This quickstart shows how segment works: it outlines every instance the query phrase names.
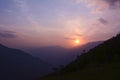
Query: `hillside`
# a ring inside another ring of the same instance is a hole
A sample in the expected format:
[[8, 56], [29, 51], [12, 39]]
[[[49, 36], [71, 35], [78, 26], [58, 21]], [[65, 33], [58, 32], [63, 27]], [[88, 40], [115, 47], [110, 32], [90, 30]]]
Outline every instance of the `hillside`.
[[118, 80], [120, 79], [119, 75], [120, 73], [120, 34], [117, 35], [117, 36], [110, 39], [104, 42], [96, 47], [92, 49], [88, 52], [85, 53], [80, 56], [78, 56], [78, 58], [74, 61], [69, 64], [64, 68], [59, 71], [56, 72], [52, 74], [46, 76], [40, 79], [43, 80]]
[[29, 52], [30, 54], [43, 60], [49, 63], [50, 64], [51, 64], [55, 66], [57, 66], [68, 63], [69, 61], [69, 59], [65, 61], [66, 57], [68, 56], [67, 51], [68, 53], [68, 49], [62, 47], [56, 46], [50, 46], [46, 47], [40, 47], [36, 48], [26, 49], [25, 51]]
[[81, 46], [78, 46], [73, 48], [67, 49], [69, 48], [64, 48], [59, 46], [55, 46], [41, 47], [26, 49], [23, 50], [25, 51], [36, 57], [37, 57], [49, 63], [50, 64], [55, 65], [53, 66], [59, 67], [59, 65], [66, 65], [70, 62], [74, 60], [75, 60], [76, 56], [81, 54], [83, 51], [84, 50], [88, 51], [90, 49], [96, 46], [97, 46], [97, 45], [102, 43], [102, 41], [98, 41], [96, 42], [92, 42], [85, 44]]
[[38, 76], [42, 76], [50, 72], [51, 70], [51, 66], [41, 60], [30, 55], [29, 54], [17, 49], [14, 49], [6, 47], [0, 44], [0, 80], [32, 80], [38, 78]]

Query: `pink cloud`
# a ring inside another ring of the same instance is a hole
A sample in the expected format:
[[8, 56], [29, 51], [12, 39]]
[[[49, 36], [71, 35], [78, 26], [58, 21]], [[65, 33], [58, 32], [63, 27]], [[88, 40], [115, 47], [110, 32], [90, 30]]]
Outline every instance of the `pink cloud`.
[[87, 4], [88, 8], [92, 8], [93, 13], [100, 13], [104, 11], [104, 10], [111, 9], [120, 9], [120, 0], [76, 0], [74, 1], [78, 4], [83, 2]]

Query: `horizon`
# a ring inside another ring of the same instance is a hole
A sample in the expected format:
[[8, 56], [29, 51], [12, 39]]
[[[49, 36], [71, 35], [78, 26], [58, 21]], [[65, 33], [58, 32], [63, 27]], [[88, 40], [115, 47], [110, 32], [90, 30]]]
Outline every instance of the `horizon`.
[[50, 46], [60, 46], [66, 48], [71, 48], [85, 44], [90, 42], [103, 41], [104, 41], [114, 36], [118, 33], [120, 32], [120, 25], [119, 20], [120, 22], [120, 15], [119, 17], [120, 11], [120, 1], [118, 0], [113, 0], [115, 1], [109, 0], [43, 0], [1, 0], [0, 3], [0, 43], [10, 47], [17, 48], [41, 47]]

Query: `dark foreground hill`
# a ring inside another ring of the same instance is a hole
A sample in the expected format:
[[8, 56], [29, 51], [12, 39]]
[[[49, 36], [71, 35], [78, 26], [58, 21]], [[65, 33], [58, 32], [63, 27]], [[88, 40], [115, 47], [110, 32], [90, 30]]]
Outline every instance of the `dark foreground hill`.
[[41, 80], [120, 80], [120, 75], [119, 77], [120, 73], [120, 34], [117, 35], [117, 36], [110, 39], [104, 42], [96, 47], [92, 49], [88, 52], [81, 55], [82, 56], [78, 56], [78, 58], [74, 61], [69, 64], [64, 68], [60, 70], [56, 71], [56, 72], [41, 78]]
[[49, 65], [41, 60], [30, 55], [20, 50], [9, 48], [6, 47], [0, 44], [0, 80], [33, 80], [37, 78], [39, 77], [37, 76], [41, 76], [48, 73], [51, 70], [50, 65]]

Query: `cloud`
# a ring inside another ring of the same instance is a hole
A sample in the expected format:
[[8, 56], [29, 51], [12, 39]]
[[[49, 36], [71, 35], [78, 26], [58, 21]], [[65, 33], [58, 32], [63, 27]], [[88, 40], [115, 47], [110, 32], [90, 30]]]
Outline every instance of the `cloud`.
[[38, 22], [36, 20], [30, 12], [30, 9], [28, 3], [27, 5], [27, 0], [14, 0], [14, 1], [17, 6], [21, 11], [26, 18], [30, 23], [30, 24], [34, 26], [38, 26]]
[[[105, 6], [106, 5], [110, 7], [108, 8], [115, 6], [113, 7], [118, 8], [119, 7], [120, 9], [120, 0], [91, 0], [96, 2], [96, 5], [103, 6], [104, 5]], [[103, 4], [100, 3], [104, 2], [103, 3]]]
[[108, 21], [102, 18], [97, 19], [99, 20], [99, 22], [105, 25], [108, 24]]
[[120, 0], [104, 0], [111, 6], [113, 6], [120, 7]]
[[17, 37], [16, 32], [10, 31], [0, 31], [0, 38], [16, 38]]
[[120, 9], [120, 0], [73, 0], [76, 1], [74, 2], [78, 4], [82, 3], [86, 3], [88, 8], [92, 8], [93, 13], [100, 13], [107, 9]]
[[26, 0], [13, 0], [23, 13], [27, 13], [28, 11], [28, 7], [26, 3]]
[[5, 9], [4, 11], [8, 13], [13, 13], [13, 11], [9, 9]]
[[68, 37], [64, 38], [64, 39], [69, 40], [75, 40], [75, 38], [66, 38]]
[[82, 34], [76, 33], [78, 34], [74, 34], [77, 36], [82, 36]]

